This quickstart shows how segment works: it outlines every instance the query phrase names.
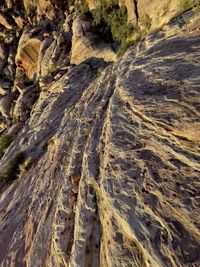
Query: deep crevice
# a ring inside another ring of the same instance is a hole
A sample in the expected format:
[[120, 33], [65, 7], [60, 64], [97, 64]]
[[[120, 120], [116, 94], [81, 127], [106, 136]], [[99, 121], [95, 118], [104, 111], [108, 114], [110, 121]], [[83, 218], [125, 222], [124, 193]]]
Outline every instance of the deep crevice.
[[135, 13], [137, 20], [138, 23], [139, 17], [137, 5], [137, 0], [134, 0], [135, 9]]

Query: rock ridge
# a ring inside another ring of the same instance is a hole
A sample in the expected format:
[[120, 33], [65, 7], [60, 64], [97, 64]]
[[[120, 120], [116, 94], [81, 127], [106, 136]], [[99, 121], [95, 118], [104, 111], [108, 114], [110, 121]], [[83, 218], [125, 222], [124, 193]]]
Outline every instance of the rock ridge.
[[[57, 266], [82, 267], [196, 267], [200, 265], [200, 189], [200, 120], [200, 14], [198, 9], [190, 9], [194, 2], [183, 8], [187, 12], [179, 13], [177, 1], [137, 1], [137, 24], [142, 13], [150, 12], [153, 23], [167, 24], [161, 29], [152, 32], [129, 48], [123, 57], [117, 57], [114, 45], [102, 38], [101, 29], [94, 27], [91, 16], [81, 14], [76, 11], [76, 3], [67, 1], [20, 1], [8, 0], [0, 3], [4, 16], [9, 11], [10, 20], [1, 20], [0, 61], [0, 109], [1, 115], [0, 158], [0, 267], [53, 267]], [[87, 1], [91, 9], [95, 8], [99, 1]], [[120, 5], [133, 5], [136, 1], [120, 1]], [[171, 8], [167, 16], [163, 10]], [[181, 15], [174, 19], [175, 13]], [[20, 7], [24, 14], [20, 15]], [[11, 30], [6, 23], [12, 26]]]

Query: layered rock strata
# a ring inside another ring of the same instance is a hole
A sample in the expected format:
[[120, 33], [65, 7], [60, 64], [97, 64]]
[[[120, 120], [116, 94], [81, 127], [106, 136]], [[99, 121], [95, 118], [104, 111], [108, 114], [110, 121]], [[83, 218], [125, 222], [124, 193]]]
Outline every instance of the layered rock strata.
[[[4, 151], [0, 163], [0, 266], [5, 267], [81, 266], [88, 267], [119, 267], [123, 266], [152, 267], [196, 267], [200, 265], [200, 197], [199, 193], [200, 161], [200, 82], [200, 17], [198, 12], [188, 11], [178, 18], [173, 20], [161, 30], [153, 33], [131, 47], [122, 58], [115, 58], [115, 62], [104, 62], [105, 55], [112, 55], [110, 46], [106, 46], [106, 54], [98, 54], [96, 50], [86, 50], [97, 37], [91, 30], [90, 20], [75, 14], [73, 19], [71, 14], [57, 20], [59, 31], [56, 31], [49, 18], [42, 19], [36, 26], [34, 20], [16, 37], [12, 32], [1, 46], [0, 52], [2, 77], [0, 107], [1, 137], [12, 136], [10, 143]], [[81, 46], [82, 54], [75, 48], [76, 40], [76, 22], [81, 29], [80, 38], [87, 38], [87, 46]], [[15, 169], [11, 164], [20, 156], [22, 156]], [[13, 7], [16, 1], [7, 1], [7, 6]], [[13, 170], [8, 177], [9, 167]]]

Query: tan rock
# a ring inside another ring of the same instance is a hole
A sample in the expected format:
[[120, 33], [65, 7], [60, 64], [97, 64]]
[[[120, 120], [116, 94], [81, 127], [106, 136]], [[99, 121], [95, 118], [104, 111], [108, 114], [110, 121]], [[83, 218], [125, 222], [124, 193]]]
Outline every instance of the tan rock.
[[4, 88], [0, 86], [0, 95], [5, 95], [6, 91], [6, 89], [4, 89]]
[[161, 0], [163, 1], [157, 0], [138, 0], [138, 4], [137, 5], [139, 17], [140, 22], [141, 26], [145, 27], [150, 26], [152, 31], [153, 30], [158, 29], [169, 22], [172, 18], [176, 17], [184, 11], [194, 6], [196, 4], [194, 3], [199, 3], [199, 0]]
[[25, 70], [28, 78], [32, 80], [35, 76], [36, 78], [38, 60], [41, 42], [40, 40], [36, 39], [29, 39], [22, 47], [18, 47], [17, 55], [16, 57], [16, 61], [17, 65]]
[[89, 58], [93, 57], [102, 58], [106, 61], [115, 61], [116, 59], [116, 55], [109, 44], [106, 43], [101, 40], [97, 40], [97, 36], [91, 32], [90, 33], [91, 22], [87, 20], [83, 17], [81, 16], [77, 16], [73, 23], [72, 29], [73, 31], [72, 45], [71, 56], [71, 61], [70, 59], [71, 64], [79, 64]]
[[14, 19], [16, 23], [19, 27], [21, 29], [24, 27], [25, 23], [25, 21], [22, 17], [18, 16], [13, 16]]
[[69, 55], [71, 47], [71, 34], [72, 33], [69, 32], [65, 33], [55, 33], [54, 36], [50, 35], [51, 36], [46, 36], [41, 44], [41, 45], [38, 62], [38, 70], [37, 75], [38, 79], [41, 79], [47, 76], [51, 76], [51, 73], [56, 70], [58, 70], [65, 66], [69, 64]]
[[9, 22], [5, 15], [1, 13], [0, 14], [0, 24], [2, 25], [9, 30], [11, 30], [13, 27]]
[[[40, 51], [38, 59], [37, 75], [37, 79], [44, 77], [49, 74], [49, 66], [48, 68], [49, 61], [51, 56], [50, 55], [47, 59], [47, 55], [45, 58], [45, 54], [49, 52], [47, 52], [49, 48], [52, 44], [54, 40], [52, 36], [53, 35], [49, 36], [48, 34], [43, 37], [45, 37], [41, 44]], [[44, 65], [42, 62], [44, 62], [45, 61]], [[46, 58], [46, 62], [45, 60]]]
[[[98, 71], [99, 65], [103, 66], [103, 60], [91, 59], [77, 66], [69, 65], [69, 52], [68, 41], [59, 23], [57, 32], [46, 34], [39, 49], [40, 76], [46, 65], [52, 69], [36, 102], [34, 102], [34, 86], [21, 91], [14, 110], [14, 117], [23, 121], [12, 128], [0, 115], [0, 128], [5, 135], [12, 134], [16, 137], [0, 160], [0, 267], [7, 267], [138, 267], [200, 267], [199, 195], [200, 165], [200, 97], [199, 93], [200, 61], [199, 15], [185, 13], [180, 19], [174, 20], [160, 31], [156, 31], [133, 46], [117, 61]], [[95, 50], [99, 40], [91, 29], [91, 21], [82, 20], [75, 34], [78, 43], [78, 36], [83, 43], [79, 42], [80, 51], [88, 56], [87, 44]], [[24, 37], [20, 39], [18, 53], [31, 40], [38, 37], [33, 25], [24, 28]], [[10, 165], [20, 151], [25, 151], [26, 163]], [[13, 170], [8, 177], [9, 183], [5, 184], [1, 180], [7, 166]], [[16, 175], [19, 168], [20, 174], [17, 180], [10, 182]], [[8, 119], [10, 115], [4, 107], [3, 114]], [[26, 60], [30, 66], [32, 61]], [[78, 45], [76, 51], [78, 57]]]
[[86, 0], [87, 4], [88, 4], [89, 10], [93, 10], [94, 9], [99, 5], [100, 1], [98, 0]]
[[122, 5], [126, 7], [127, 9], [128, 18], [127, 22], [133, 25], [136, 25], [137, 23], [136, 9], [135, 2], [134, 0], [119, 0], [119, 4], [120, 6]]
[[54, 6], [53, 6], [51, 2], [54, 2], [49, 0], [44, 1], [32, 0], [23, 0], [24, 6], [27, 13], [31, 15], [31, 14], [36, 16], [37, 15], [45, 15], [48, 19], [52, 20], [56, 18], [56, 10]]
[[8, 8], [9, 9], [13, 8], [14, 2], [13, 4], [13, 0], [6, 0], [6, 4]]

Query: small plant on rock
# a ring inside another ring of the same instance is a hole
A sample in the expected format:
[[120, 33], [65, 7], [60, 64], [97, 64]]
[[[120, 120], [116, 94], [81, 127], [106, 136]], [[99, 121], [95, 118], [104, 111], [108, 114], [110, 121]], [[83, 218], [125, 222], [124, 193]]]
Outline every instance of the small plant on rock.
[[75, 10], [81, 13], [82, 14], [87, 14], [89, 10], [89, 8], [87, 2], [83, 0], [79, 1], [79, 3], [75, 4]]
[[0, 137], [0, 158], [2, 158], [5, 153], [7, 149], [10, 145], [12, 142], [14, 138], [12, 135], [4, 135]]
[[83, 14], [92, 16], [94, 25], [98, 28], [101, 33], [106, 41], [113, 42], [117, 43], [123, 47], [118, 54], [120, 55], [125, 52], [126, 49], [131, 46], [132, 42], [128, 40], [134, 30], [133, 26], [130, 24], [128, 24], [128, 18], [127, 9], [124, 5], [120, 6], [118, 0], [99, 0], [99, 4], [97, 5], [95, 9], [90, 12], [88, 6], [86, 2], [82, 0], [76, 4], [76, 10]]
[[125, 42], [127, 38], [133, 30], [132, 26], [127, 24], [128, 15], [127, 14], [127, 10], [125, 6], [123, 6], [119, 7], [118, 2], [119, 1], [113, 0], [108, 1], [104, 0], [101, 0], [99, 5], [92, 13], [94, 19], [94, 23], [95, 25], [99, 25], [105, 23], [110, 29], [112, 34], [113, 40], [117, 41], [117, 42], [121, 43]]
[[0, 181], [2, 181], [8, 183], [9, 183], [17, 179], [20, 174], [20, 165], [22, 165], [25, 161], [26, 157], [24, 152], [20, 152], [16, 154], [15, 154], [13, 158], [4, 166], [2, 172], [1, 171]]

